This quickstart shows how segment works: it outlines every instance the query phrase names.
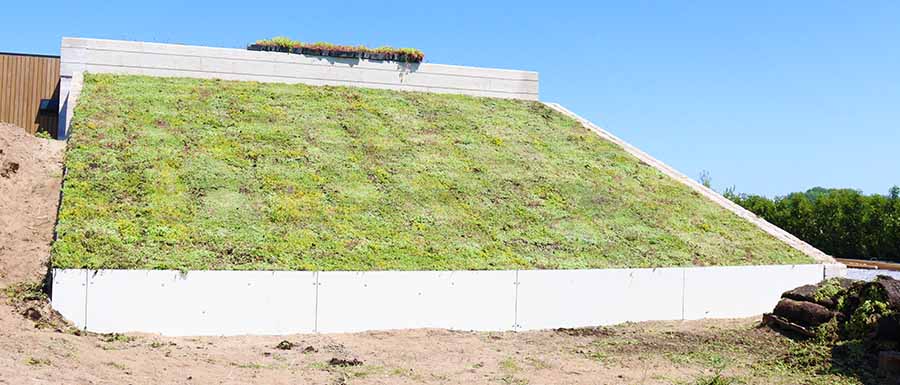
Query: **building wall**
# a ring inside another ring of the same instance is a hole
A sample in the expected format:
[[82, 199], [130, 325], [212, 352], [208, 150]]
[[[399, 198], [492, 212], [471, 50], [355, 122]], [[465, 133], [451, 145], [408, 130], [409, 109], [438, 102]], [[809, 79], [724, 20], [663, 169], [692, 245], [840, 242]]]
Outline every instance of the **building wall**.
[[[56, 105], [59, 99], [60, 57], [50, 56], [0, 53], [0, 122], [10, 123], [24, 128], [30, 132], [45, 131], [55, 137], [57, 129], [57, 110]], [[50, 101], [49, 109], [44, 112], [40, 111], [42, 98]]]

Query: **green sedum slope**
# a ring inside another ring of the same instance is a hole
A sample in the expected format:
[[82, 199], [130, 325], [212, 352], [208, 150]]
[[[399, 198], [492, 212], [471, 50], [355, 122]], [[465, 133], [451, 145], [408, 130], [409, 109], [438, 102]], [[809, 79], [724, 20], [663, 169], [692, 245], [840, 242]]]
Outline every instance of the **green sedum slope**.
[[552, 269], [808, 263], [812, 260], [648, 166], [564, 116], [536, 102], [352, 88], [86, 74], [84, 88], [75, 114], [66, 162], [67, 172], [52, 265], [60, 268], [350, 270]]

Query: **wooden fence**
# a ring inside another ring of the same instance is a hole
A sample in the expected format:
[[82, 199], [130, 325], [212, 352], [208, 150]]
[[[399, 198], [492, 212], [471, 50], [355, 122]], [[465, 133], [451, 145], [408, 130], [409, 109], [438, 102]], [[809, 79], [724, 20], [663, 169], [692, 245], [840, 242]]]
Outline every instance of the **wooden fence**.
[[22, 127], [32, 133], [43, 131], [49, 133], [52, 137], [56, 137], [58, 121], [58, 111], [60, 68], [60, 60], [58, 56], [0, 53], [0, 122], [10, 123]]

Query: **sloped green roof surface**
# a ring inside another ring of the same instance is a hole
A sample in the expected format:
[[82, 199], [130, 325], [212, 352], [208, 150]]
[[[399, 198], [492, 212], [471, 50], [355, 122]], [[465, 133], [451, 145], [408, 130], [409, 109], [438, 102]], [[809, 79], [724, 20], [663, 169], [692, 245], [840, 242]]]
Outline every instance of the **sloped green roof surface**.
[[67, 171], [52, 264], [61, 268], [319, 270], [383, 270], [550, 269], [811, 263], [811, 259], [640, 161], [570, 119], [537, 102], [368, 89], [88, 74], [75, 114], [66, 160]]

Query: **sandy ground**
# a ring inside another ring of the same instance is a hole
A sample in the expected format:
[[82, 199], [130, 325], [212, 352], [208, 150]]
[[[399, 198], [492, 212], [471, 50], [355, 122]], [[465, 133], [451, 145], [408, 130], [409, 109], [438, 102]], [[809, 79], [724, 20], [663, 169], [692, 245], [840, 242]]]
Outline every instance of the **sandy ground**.
[[[637, 324], [605, 329], [599, 334], [577, 335], [554, 331], [519, 333], [480, 333], [437, 330], [394, 331], [336, 335], [302, 335], [275, 337], [235, 337], [167, 338], [143, 335], [113, 336], [78, 336], [34, 329], [31, 325], [4, 312], [0, 342], [0, 383], [17, 384], [75, 383], [80, 384], [236, 384], [249, 383], [282, 384], [589, 384], [658, 384], [691, 383], [720, 371], [750, 383], [799, 383], [797, 377], [758, 373], [751, 367], [779, 346], [782, 337], [754, 327], [756, 320], [744, 320]], [[718, 338], [723, 333], [751, 345], [759, 351], [750, 351], [752, 346], [722, 348]], [[345, 367], [329, 364], [333, 358], [362, 361], [362, 365]], [[283, 339], [296, 345], [291, 351], [276, 348]]]
[[0, 123], [0, 241], [0, 283], [39, 279], [46, 271], [42, 264], [46, 263], [52, 239], [62, 172], [61, 164], [65, 142], [37, 138], [18, 127]]
[[55, 316], [39, 292], [22, 290], [22, 283], [39, 283], [45, 273], [58, 200], [63, 143], [33, 138], [17, 128], [0, 125], [0, 244], [0, 318], [0, 384], [424, 384], [710, 384], [716, 373], [746, 383], [856, 383], [843, 377], [816, 377], [780, 369], [781, 358], [791, 346], [791, 341], [771, 331], [756, 327], [758, 319], [627, 324], [609, 328], [510, 333], [483, 333], [436, 330], [386, 331], [355, 334], [181, 338], [169, 338], [151, 335], [96, 335], [77, 332]]

